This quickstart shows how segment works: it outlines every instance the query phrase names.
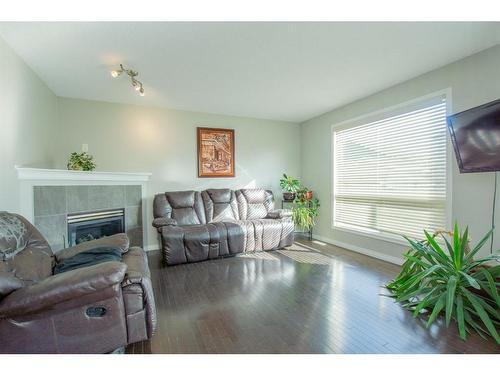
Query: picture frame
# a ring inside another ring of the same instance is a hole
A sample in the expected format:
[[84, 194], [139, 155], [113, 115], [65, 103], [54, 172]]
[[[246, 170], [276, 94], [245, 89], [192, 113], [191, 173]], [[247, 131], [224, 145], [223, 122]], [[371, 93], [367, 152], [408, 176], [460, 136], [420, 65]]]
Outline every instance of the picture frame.
[[198, 168], [198, 178], [235, 177], [235, 142], [234, 129], [197, 127], [197, 146]]

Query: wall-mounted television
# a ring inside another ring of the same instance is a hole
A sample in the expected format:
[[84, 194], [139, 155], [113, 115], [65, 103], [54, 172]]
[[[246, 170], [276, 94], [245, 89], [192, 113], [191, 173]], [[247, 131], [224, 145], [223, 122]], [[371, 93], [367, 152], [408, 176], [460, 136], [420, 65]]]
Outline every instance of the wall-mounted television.
[[448, 127], [455, 152], [459, 168], [461, 173], [484, 172], [491, 172], [500, 170], [500, 99], [453, 115], [447, 118]]

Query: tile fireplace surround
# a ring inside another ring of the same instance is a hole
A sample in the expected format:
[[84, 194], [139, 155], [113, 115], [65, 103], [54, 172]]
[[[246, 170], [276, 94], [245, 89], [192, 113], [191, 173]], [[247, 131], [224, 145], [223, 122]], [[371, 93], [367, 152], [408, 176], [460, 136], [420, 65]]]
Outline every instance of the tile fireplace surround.
[[96, 211], [108, 209], [125, 209], [125, 231], [129, 235], [132, 245], [141, 246], [147, 242], [146, 236], [147, 232], [143, 225], [147, 216], [147, 205], [143, 203], [147, 195], [147, 183], [151, 174], [146, 173], [89, 172], [16, 167], [20, 184], [21, 214], [33, 223], [47, 239], [52, 248], [56, 252], [67, 246], [67, 215], [73, 213]]

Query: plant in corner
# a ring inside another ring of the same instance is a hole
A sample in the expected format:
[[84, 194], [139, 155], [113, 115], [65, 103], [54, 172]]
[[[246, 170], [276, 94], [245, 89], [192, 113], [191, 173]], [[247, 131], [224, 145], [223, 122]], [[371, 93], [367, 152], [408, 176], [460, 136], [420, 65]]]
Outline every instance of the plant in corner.
[[80, 153], [74, 152], [70, 154], [70, 157], [67, 164], [68, 170], [91, 171], [95, 170], [96, 165], [93, 161], [93, 156], [92, 156], [85, 152]]
[[[499, 295], [500, 281], [500, 265], [487, 266], [489, 262], [500, 260], [500, 255], [494, 254], [477, 260], [473, 258], [492, 235], [492, 230], [470, 251], [469, 247], [468, 228], [462, 233], [460, 231], [456, 223], [452, 233], [440, 231], [432, 235], [425, 231], [426, 241], [414, 241], [405, 237], [410, 245], [409, 251], [403, 255], [406, 259], [398, 276], [386, 286], [390, 291], [393, 297], [406, 308], [412, 311], [415, 317], [421, 314], [428, 314], [427, 327], [431, 325], [440, 314], [444, 314], [447, 327], [452, 320], [456, 322], [460, 336], [464, 341], [467, 334], [474, 330], [483, 338], [488, 335], [492, 337], [500, 344], [498, 329], [500, 325], [500, 299]], [[441, 246], [436, 239], [439, 235], [443, 240]]]
[[285, 174], [283, 174], [283, 178], [281, 179], [280, 180], [280, 187], [282, 188], [283, 192], [283, 199], [286, 201], [293, 201], [295, 198], [297, 192], [299, 191], [300, 187], [300, 182], [299, 180]]
[[295, 224], [300, 227], [307, 231], [309, 231], [315, 224], [315, 219], [318, 215], [320, 206], [319, 201], [317, 198], [310, 200], [302, 198], [297, 197], [294, 201], [294, 206], [292, 210], [292, 217]]

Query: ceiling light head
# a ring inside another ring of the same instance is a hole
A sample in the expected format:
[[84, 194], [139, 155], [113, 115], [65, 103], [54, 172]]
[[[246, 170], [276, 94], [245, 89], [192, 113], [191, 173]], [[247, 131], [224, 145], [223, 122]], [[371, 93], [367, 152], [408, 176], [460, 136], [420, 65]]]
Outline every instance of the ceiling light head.
[[142, 83], [135, 78], [140, 74], [136, 71], [134, 71], [129, 69], [125, 69], [121, 63], [120, 65], [120, 69], [113, 70], [111, 71], [111, 75], [114, 79], [115, 78], [119, 77], [122, 73], [126, 73], [130, 78], [131, 79], [131, 83], [135, 90], [138, 91], [140, 96], [144, 96], [145, 95], [144, 90]]

